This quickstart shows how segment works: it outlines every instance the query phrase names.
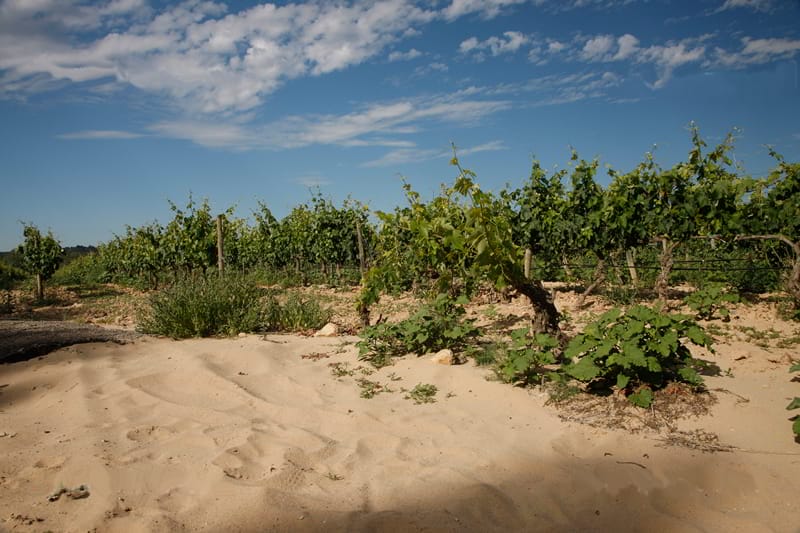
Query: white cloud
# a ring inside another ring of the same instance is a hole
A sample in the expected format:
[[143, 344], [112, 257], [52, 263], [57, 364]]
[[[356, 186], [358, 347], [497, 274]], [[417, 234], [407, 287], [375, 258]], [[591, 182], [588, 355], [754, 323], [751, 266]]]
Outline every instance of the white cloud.
[[[284, 82], [296, 77], [320, 75], [359, 64], [381, 53], [386, 46], [402, 38], [410, 28], [435, 20], [437, 12], [418, 7], [412, 0], [381, 0], [343, 4], [323, 2], [258, 5], [223, 17], [226, 7], [222, 4], [193, 0], [172, 6], [154, 16], [143, 19], [128, 18], [125, 26], [94, 39], [92, 33], [76, 33], [77, 23], [67, 22], [73, 19], [85, 21], [79, 30], [100, 28], [111, 21], [109, 17], [135, 9], [144, 9], [141, 1], [117, 0], [100, 4], [85, 3], [74, 0], [38, 0], [39, 8], [28, 2], [15, 0], [0, 5], [0, 91], [24, 91], [27, 83], [41, 85], [40, 75], [77, 82], [104, 82], [113, 79], [151, 93], [165, 94], [189, 112], [212, 113], [235, 113], [255, 108]], [[58, 22], [59, 31], [54, 31], [51, 19]]]
[[471, 37], [463, 41], [459, 46], [460, 53], [480, 53], [475, 57], [482, 59], [482, 52], [487, 51], [493, 56], [497, 56], [508, 53], [513, 53], [517, 51], [524, 45], [530, 42], [530, 38], [521, 32], [515, 31], [505, 31], [502, 36], [492, 36], [483, 41], [478, 40], [476, 37]]
[[659, 77], [651, 86], [656, 89], [663, 88], [671, 78], [675, 69], [684, 65], [692, 63], [698, 63], [704, 58], [705, 52], [705, 47], [701, 45], [697, 46], [693, 44], [694, 40], [686, 40], [677, 43], [673, 43], [665, 45], [654, 45], [642, 50], [637, 58], [637, 62], [653, 63], [658, 71]]
[[495, 97], [507, 96], [511, 95], [524, 97], [525, 105], [536, 107], [567, 104], [578, 101], [603, 97], [607, 96], [609, 90], [620, 85], [622, 81], [621, 76], [609, 71], [601, 72], [588, 72], [569, 74], [555, 74], [537, 77], [521, 83], [503, 84], [481, 87], [471, 86], [459, 92], [463, 95], [479, 95]]
[[[529, 0], [452, 0], [451, 4], [443, 10], [444, 17], [448, 20], [454, 20], [465, 15], [476, 13], [485, 18], [493, 18], [500, 14], [503, 10], [510, 6], [525, 3]], [[533, 2], [537, 4], [543, 3], [539, 0]]]
[[587, 62], [613, 62], [628, 61], [638, 64], [652, 64], [656, 69], [659, 78], [649, 86], [655, 89], [664, 87], [671, 78], [675, 70], [680, 67], [692, 63], [701, 64], [706, 56], [706, 48], [703, 43], [712, 36], [706, 35], [695, 38], [684, 39], [678, 42], [670, 41], [664, 44], [658, 44], [647, 47], [641, 47], [639, 39], [632, 34], [625, 34], [616, 38], [611, 35], [601, 35], [579, 38], [578, 43], [584, 43], [579, 51], [573, 52], [571, 56]]
[[468, 123], [476, 121], [486, 116], [510, 108], [510, 102], [494, 100], [467, 100], [451, 97], [438, 97], [427, 100], [407, 100], [389, 104], [373, 104], [359, 111], [343, 115], [326, 115], [295, 117], [289, 117], [278, 122], [268, 125], [267, 130], [273, 132], [268, 144], [287, 147], [315, 144], [340, 144], [375, 134], [395, 134], [412, 133], [418, 131], [421, 123], [428, 121], [444, 121]]
[[449, 71], [449, 68], [446, 64], [438, 62], [433, 62], [426, 65], [423, 65], [416, 68], [414, 70], [412, 77], [417, 78], [425, 76], [432, 73], [445, 73]]
[[243, 150], [259, 148], [277, 149], [294, 148], [312, 145], [365, 146], [385, 146], [406, 149], [414, 146], [413, 142], [396, 137], [418, 132], [428, 123], [454, 122], [470, 125], [487, 116], [510, 108], [510, 102], [504, 100], [468, 99], [459, 94], [422, 99], [411, 99], [389, 103], [371, 104], [351, 113], [335, 115], [294, 115], [264, 125], [236, 124], [219, 121], [191, 120], [164, 121], [151, 126], [151, 130], [163, 136], [188, 140], [208, 147], [224, 147]]
[[87, 130], [81, 131], [60, 134], [55, 137], [60, 139], [71, 140], [85, 140], [108, 139], [118, 140], [121, 139], [133, 139], [143, 137], [145, 134], [115, 130]]
[[187, 140], [208, 147], [242, 149], [247, 149], [257, 147], [259, 142], [256, 132], [242, 126], [217, 122], [206, 122], [198, 120], [179, 120], [177, 121], [164, 121], [153, 125], [149, 128], [156, 133], [166, 137]]
[[747, 8], [761, 12], [767, 12], [773, 9], [773, 0], [726, 0], [715, 12], [720, 12], [740, 8]]
[[465, 40], [461, 43], [459, 47], [459, 51], [463, 53], [468, 53], [478, 48], [480, 44], [480, 42], [477, 38], [473, 36]]
[[[393, 150], [388, 152], [379, 158], [365, 162], [360, 166], [369, 168], [395, 166], [406, 163], [418, 163], [437, 158], [452, 156], [452, 149], [449, 147], [438, 149], [403, 149]], [[458, 156], [464, 156], [475, 153], [490, 151], [506, 150], [509, 148], [500, 140], [495, 140], [479, 145], [463, 149], [458, 148]]]
[[800, 52], [800, 39], [777, 38], [761, 39], [754, 39], [746, 37], [742, 39], [742, 46], [740, 50], [735, 52], [729, 52], [721, 48], [715, 48], [716, 64], [727, 67], [743, 68], [749, 65], [767, 63], [775, 60], [792, 58]]
[[581, 55], [582, 58], [587, 61], [604, 60], [608, 55], [614, 45], [614, 40], [612, 36], [608, 35], [600, 35], [588, 40], [585, 44], [582, 50]]
[[639, 40], [634, 36], [630, 34], [624, 34], [617, 39], [618, 49], [616, 54], [614, 55], [613, 60], [623, 60], [633, 55], [638, 50]]
[[405, 61], [414, 59], [423, 55], [421, 51], [414, 49], [416, 48], [412, 48], [405, 52], [395, 51], [391, 52], [388, 57], [388, 62]]
[[310, 175], [306, 176], [301, 176], [291, 180], [295, 183], [308, 188], [316, 188], [329, 185], [333, 182], [328, 179], [318, 175]]
[[458, 151], [459, 156], [463, 156], [475, 153], [487, 151], [496, 151], [505, 150], [509, 149], [502, 140], [494, 140], [489, 142], [478, 145], [470, 148], [462, 149]]
[[399, 149], [388, 152], [379, 158], [365, 162], [359, 166], [369, 168], [395, 166], [405, 163], [418, 163], [446, 155], [449, 153], [447, 149], [429, 149], [425, 150], [419, 149]]
[[639, 49], [639, 40], [634, 36], [630, 34], [625, 34], [616, 38], [611, 35], [600, 35], [593, 37], [587, 39], [580, 53], [581, 60], [592, 62], [599, 61], [605, 62], [625, 60], [635, 54]]

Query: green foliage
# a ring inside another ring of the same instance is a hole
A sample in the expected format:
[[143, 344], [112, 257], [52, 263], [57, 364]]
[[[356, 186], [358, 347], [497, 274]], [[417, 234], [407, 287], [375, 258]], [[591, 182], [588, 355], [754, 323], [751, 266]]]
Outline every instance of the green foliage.
[[332, 312], [328, 309], [322, 307], [317, 300], [303, 297], [294, 293], [290, 293], [282, 304], [276, 297], [270, 297], [265, 305], [263, 316], [263, 327], [268, 331], [300, 332], [318, 329], [325, 325], [331, 318]]
[[439, 389], [433, 384], [425, 384], [421, 383], [412, 388], [404, 398], [413, 400], [415, 404], [434, 403], [436, 402], [435, 397]]
[[15, 284], [23, 280], [27, 277], [24, 271], [8, 264], [3, 261], [0, 261], [0, 290], [8, 290], [14, 287]]
[[66, 286], [69, 285], [93, 285], [109, 281], [106, 272], [105, 266], [100, 259], [98, 254], [94, 253], [79, 256], [61, 266], [54, 274], [51, 281], [56, 285]]
[[[793, 431], [796, 436], [796, 438], [800, 439], [800, 416], [795, 415], [793, 425]], [[795, 397], [789, 404], [785, 409], [790, 410], [800, 409], [800, 397]], [[800, 363], [794, 363], [790, 368], [789, 372], [800, 372]]]
[[725, 320], [729, 320], [730, 312], [724, 303], [738, 303], [740, 300], [738, 294], [728, 292], [724, 284], [720, 283], [709, 283], [704, 287], [692, 293], [684, 298], [684, 303], [697, 313], [697, 319], [712, 320], [716, 313]]
[[370, 399], [381, 393], [390, 393], [394, 391], [388, 387], [378, 382], [367, 379], [363, 377], [356, 378], [356, 382], [360, 389], [360, 398]]
[[531, 337], [527, 328], [520, 328], [510, 332], [511, 339], [509, 343], [498, 345], [498, 350], [496, 372], [499, 378], [505, 382], [523, 386], [533, 384], [541, 381], [546, 371], [543, 365], [554, 364], [557, 359], [555, 351], [559, 346], [558, 341], [550, 335], [538, 333]]
[[465, 298], [453, 299], [445, 294], [440, 294], [432, 301], [423, 305], [407, 319], [397, 323], [381, 323], [365, 328], [361, 334], [361, 339], [357, 344], [361, 359], [366, 360], [377, 367], [389, 365], [392, 356], [400, 356], [410, 353], [424, 354], [445, 349], [461, 350], [472, 340], [478, 337], [480, 333], [473, 320], [464, 318], [465, 312], [463, 305], [468, 302]]
[[564, 241], [568, 219], [565, 215], [567, 211], [567, 204], [565, 189], [562, 182], [566, 172], [562, 170], [549, 176], [537, 160], [532, 165], [530, 176], [520, 189], [507, 193], [507, 197], [514, 206], [514, 240], [523, 246], [530, 248], [536, 260], [537, 270], [543, 273], [554, 270], [561, 259], [560, 252], [565, 247]]
[[247, 277], [230, 275], [224, 276], [192, 274], [178, 278], [174, 284], [151, 295], [148, 308], [141, 311], [137, 321], [141, 332], [167, 336], [175, 339], [192, 337], [231, 336], [243, 332], [251, 332], [264, 330], [266, 326], [264, 306], [261, 300], [263, 292]]
[[[42, 282], [49, 280], [55, 272], [63, 259], [64, 251], [59, 242], [49, 231], [47, 235], [42, 235], [38, 228], [30, 224], [26, 224], [23, 231], [24, 243], [18, 247], [17, 253], [21, 256], [23, 268], [31, 274], [37, 276], [38, 280]], [[43, 286], [39, 285], [37, 292], [37, 298], [43, 298]]]
[[694, 359], [686, 345], [684, 339], [694, 344], [711, 348], [711, 339], [704, 330], [687, 316], [661, 313], [645, 306], [633, 306], [625, 313], [618, 309], [608, 311], [588, 326], [569, 343], [563, 354], [568, 361], [563, 368], [567, 375], [583, 382], [615, 387], [620, 390], [635, 391], [632, 402], [645, 406], [652, 397], [643, 388], [660, 388], [670, 381], [680, 381], [699, 386], [703, 381], [697, 370], [701, 363]]

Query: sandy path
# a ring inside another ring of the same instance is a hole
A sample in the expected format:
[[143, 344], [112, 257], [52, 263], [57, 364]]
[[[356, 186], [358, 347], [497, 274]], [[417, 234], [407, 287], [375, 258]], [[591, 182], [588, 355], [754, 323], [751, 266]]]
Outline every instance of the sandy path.
[[[539, 394], [485, 380], [486, 371], [469, 365], [449, 367], [407, 357], [373, 375], [333, 377], [327, 364], [341, 361], [357, 367], [353, 347], [341, 348], [341, 339], [250, 336], [236, 339], [175, 341], [146, 339], [124, 346], [105, 344], [71, 346], [40, 359], [0, 367], [0, 529], [11, 531], [512, 531], [800, 531], [800, 447], [791, 440], [784, 399], [797, 388], [781, 365], [737, 368], [736, 378], [710, 378], [709, 384], [749, 398], [746, 404], [724, 393], [711, 416], [685, 425], [717, 431], [723, 442], [748, 450], [712, 454], [661, 445], [655, 435], [635, 435], [562, 422]], [[415, 405], [398, 391], [425, 381], [439, 387], [436, 404]], [[92, 495], [84, 499], [48, 502], [46, 497], [61, 485], [71, 488], [86, 483]], [[397, 392], [360, 399], [357, 377], [386, 383]], [[300, 356], [320, 352], [331, 355], [314, 361]]]

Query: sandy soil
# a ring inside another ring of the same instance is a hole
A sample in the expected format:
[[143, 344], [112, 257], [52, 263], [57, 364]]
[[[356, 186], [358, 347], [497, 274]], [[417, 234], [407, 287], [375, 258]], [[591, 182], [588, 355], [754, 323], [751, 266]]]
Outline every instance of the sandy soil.
[[[233, 339], [175, 341], [145, 337], [127, 345], [81, 343], [36, 359], [0, 366], [0, 531], [665, 531], [800, 531], [800, 446], [793, 440], [786, 404], [800, 389], [786, 370], [799, 345], [780, 341], [796, 333], [796, 325], [776, 321], [770, 308], [740, 306], [721, 333], [717, 355], [703, 354], [724, 372], [706, 380], [717, 400], [707, 416], [678, 421], [672, 432], [702, 430], [717, 437], [716, 448], [731, 451], [707, 453], [694, 446], [673, 446], [666, 431], [595, 427], [569, 419], [540, 391], [515, 388], [486, 379], [492, 372], [472, 365], [442, 366], [410, 355], [375, 373], [358, 363], [352, 337], [247, 336]], [[436, 403], [416, 404], [403, 393], [421, 382], [437, 386]], [[392, 390], [365, 400], [358, 380], [371, 380]], [[741, 327], [781, 334], [765, 340]], [[76, 489], [84, 484], [85, 490], [48, 497], [62, 488]], [[515, 308], [493, 307], [491, 315]], [[339, 378], [331, 373], [339, 362]]]

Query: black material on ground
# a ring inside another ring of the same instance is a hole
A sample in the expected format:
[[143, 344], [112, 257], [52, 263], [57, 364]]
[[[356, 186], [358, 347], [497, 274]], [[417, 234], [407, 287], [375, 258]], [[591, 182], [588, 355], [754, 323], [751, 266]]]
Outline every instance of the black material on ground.
[[95, 342], [111, 342], [122, 344], [132, 341], [142, 335], [132, 331], [104, 328], [98, 326], [64, 321], [0, 320], [0, 363], [9, 363], [22, 361], [46, 354], [56, 349], [76, 344]]

